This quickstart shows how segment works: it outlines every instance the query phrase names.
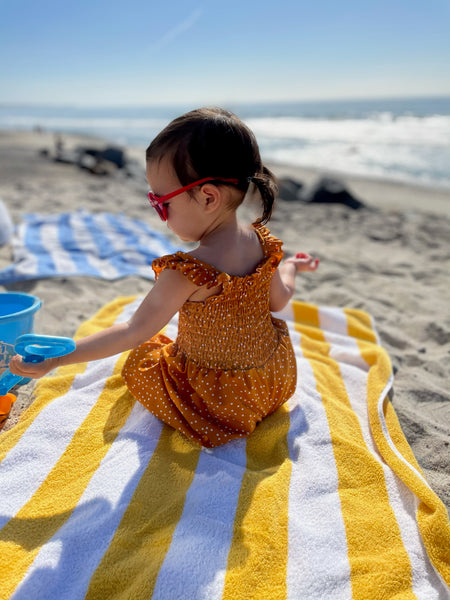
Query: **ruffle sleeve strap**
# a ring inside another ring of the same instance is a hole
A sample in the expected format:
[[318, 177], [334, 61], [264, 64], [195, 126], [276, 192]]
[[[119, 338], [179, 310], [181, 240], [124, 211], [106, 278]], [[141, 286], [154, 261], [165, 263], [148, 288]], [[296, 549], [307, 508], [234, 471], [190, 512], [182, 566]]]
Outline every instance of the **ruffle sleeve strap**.
[[271, 234], [268, 228], [262, 225], [258, 224], [254, 224], [255, 231], [260, 238], [263, 249], [265, 256], [271, 258], [270, 263], [274, 271], [278, 266], [283, 257], [283, 252], [282, 248], [283, 242]]
[[164, 256], [154, 260], [152, 264], [156, 280], [164, 269], [178, 270], [186, 277], [196, 285], [201, 286], [205, 285], [211, 287], [217, 285], [220, 272], [209, 265], [198, 260], [186, 253], [182, 252], [178, 252], [174, 254]]

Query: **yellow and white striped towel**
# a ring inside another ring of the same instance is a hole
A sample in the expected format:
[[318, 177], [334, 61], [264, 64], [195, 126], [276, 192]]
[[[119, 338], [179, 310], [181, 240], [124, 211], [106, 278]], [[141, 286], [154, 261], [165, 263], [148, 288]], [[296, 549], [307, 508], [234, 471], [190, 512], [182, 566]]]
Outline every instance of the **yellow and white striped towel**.
[[[427, 484], [402, 433], [387, 396], [392, 384], [390, 360], [380, 347], [369, 316], [362, 311], [320, 307], [294, 302], [282, 316], [287, 318], [297, 355], [299, 378], [296, 394], [289, 403], [263, 422], [247, 440], [237, 440], [215, 450], [201, 449], [158, 421], [129, 395], [119, 375], [125, 356], [64, 368], [37, 383], [35, 401], [16, 427], [0, 436], [0, 598], [19, 600], [216, 600], [323, 600], [448, 599], [450, 532], [445, 507]], [[78, 336], [89, 334], [131, 314], [138, 299], [120, 297], [79, 329]], [[176, 319], [168, 325], [167, 335], [176, 336]]]

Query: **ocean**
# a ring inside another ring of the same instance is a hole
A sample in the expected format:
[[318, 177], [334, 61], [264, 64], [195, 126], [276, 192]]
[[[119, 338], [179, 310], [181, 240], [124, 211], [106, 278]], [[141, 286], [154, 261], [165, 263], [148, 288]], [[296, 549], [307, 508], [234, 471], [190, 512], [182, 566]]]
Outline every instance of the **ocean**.
[[[229, 103], [224, 105], [244, 120], [253, 130], [258, 140], [264, 160], [307, 168], [328, 169], [344, 174], [378, 178], [450, 189], [450, 97], [375, 100], [258, 103], [248, 104]], [[111, 143], [145, 147], [170, 120], [195, 106], [123, 107], [29, 106], [0, 105], [0, 129], [32, 130], [37, 127], [54, 132], [70, 132], [99, 136]]]

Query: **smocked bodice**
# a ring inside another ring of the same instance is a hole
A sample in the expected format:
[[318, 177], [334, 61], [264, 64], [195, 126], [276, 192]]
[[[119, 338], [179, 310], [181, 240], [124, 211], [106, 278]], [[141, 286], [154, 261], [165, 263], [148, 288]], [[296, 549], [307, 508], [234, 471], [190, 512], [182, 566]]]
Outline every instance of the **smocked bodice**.
[[278, 346], [279, 331], [269, 309], [269, 293], [272, 274], [282, 257], [281, 242], [270, 235], [266, 227], [254, 226], [259, 237], [265, 256], [252, 274], [241, 277], [228, 275], [186, 253], [180, 252], [157, 259], [153, 264], [156, 276], [165, 268], [175, 269], [179, 270], [196, 284], [211, 287], [221, 286], [221, 291], [202, 302], [187, 301], [182, 307], [179, 314], [178, 334], [174, 350], [183, 354], [191, 361], [201, 367], [216, 369], [246, 369], [262, 366], [270, 357]]

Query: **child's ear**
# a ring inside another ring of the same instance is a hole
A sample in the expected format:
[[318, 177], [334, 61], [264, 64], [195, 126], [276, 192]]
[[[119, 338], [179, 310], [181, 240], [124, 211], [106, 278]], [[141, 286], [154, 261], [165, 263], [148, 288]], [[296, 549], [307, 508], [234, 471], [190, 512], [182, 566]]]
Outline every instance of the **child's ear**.
[[215, 185], [211, 184], [204, 184], [201, 189], [202, 199], [204, 207], [207, 212], [211, 212], [220, 206], [222, 198], [221, 192], [219, 188]]

